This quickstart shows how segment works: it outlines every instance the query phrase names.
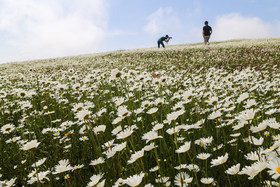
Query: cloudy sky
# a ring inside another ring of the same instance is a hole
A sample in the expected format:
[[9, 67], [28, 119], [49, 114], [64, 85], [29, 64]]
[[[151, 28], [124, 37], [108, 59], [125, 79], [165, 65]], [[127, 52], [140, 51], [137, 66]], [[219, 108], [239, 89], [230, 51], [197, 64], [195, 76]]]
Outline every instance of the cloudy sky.
[[245, 38], [257, 38], [280, 37], [280, 0], [237, 0], [233, 1], [225, 0], [116, 0], [0, 0], [0, 63], [8, 62], [76, 55], [124, 49], [129, 49], [156, 46], [156, 42], [159, 37], [168, 34], [173, 37], [169, 44], [174, 44], [202, 42], [201, 31], [205, 20], [209, 20], [209, 24], [213, 29], [212, 41], [218, 41]]

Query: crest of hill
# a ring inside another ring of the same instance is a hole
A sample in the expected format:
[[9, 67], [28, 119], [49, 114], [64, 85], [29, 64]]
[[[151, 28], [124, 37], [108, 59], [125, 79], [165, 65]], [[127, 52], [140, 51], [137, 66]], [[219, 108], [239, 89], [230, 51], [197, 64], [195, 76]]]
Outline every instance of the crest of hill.
[[173, 45], [169, 45], [164, 49], [155, 47], [136, 49], [122, 50], [100, 53], [55, 58], [9, 63], [0, 65], [1, 71], [16, 72], [23, 72], [32, 70], [41, 71], [44, 73], [50, 73], [55, 69], [61, 69], [78, 68], [86, 70], [88, 66], [95, 68], [117, 68], [121, 69], [126, 68], [138, 69], [141, 68], [150, 71], [154, 71], [158, 69], [170, 67], [172, 68], [185, 69], [191, 71], [202, 68], [206, 69], [212, 67], [223, 68], [235, 70], [250, 67], [258, 69], [260, 65], [265, 64], [273, 69], [279, 66], [280, 60], [280, 38], [269, 38], [265, 39], [244, 39], [214, 42], [206, 46], [202, 43], [183, 44]]

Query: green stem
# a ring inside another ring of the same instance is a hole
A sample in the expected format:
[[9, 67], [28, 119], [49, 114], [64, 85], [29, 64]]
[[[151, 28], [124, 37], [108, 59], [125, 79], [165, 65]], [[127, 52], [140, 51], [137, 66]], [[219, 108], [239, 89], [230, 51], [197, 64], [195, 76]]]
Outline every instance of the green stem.
[[[225, 174], [227, 174], [227, 178], [229, 183], [229, 186], [231, 187], [231, 183], [228, 173]], [[223, 163], [223, 167], [226, 172], [227, 169], [225, 167], [225, 165]]]

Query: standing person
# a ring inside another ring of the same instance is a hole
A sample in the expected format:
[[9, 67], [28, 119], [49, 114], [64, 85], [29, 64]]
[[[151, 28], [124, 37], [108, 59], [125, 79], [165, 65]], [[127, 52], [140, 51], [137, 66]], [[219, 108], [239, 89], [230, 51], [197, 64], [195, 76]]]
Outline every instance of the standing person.
[[202, 35], [203, 33], [204, 42], [205, 46], [207, 43], [209, 46], [209, 40], [212, 33], [212, 28], [208, 25], [208, 21], [206, 21], [204, 22], [205, 26], [203, 28]]
[[164, 49], [165, 47], [165, 46], [163, 42], [164, 41], [168, 43], [171, 38], [172, 40], [172, 37], [169, 37], [167, 34], [164, 38], [164, 36], [158, 39], [157, 44], [158, 42], [158, 47], [159, 49], [161, 44]]

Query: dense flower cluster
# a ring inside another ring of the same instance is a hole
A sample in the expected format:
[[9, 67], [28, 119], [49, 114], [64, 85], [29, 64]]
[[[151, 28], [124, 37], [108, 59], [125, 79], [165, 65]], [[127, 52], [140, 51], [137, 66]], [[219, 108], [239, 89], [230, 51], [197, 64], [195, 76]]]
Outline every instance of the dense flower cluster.
[[[240, 186], [279, 185], [280, 167], [280, 137], [279, 133], [280, 123], [280, 74], [276, 60], [280, 60], [280, 50], [276, 45], [280, 40], [247, 41], [241, 42], [235, 41], [206, 47], [201, 45], [187, 46], [175, 46], [168, 50], [158, 52], [153, 49], [118, 52], [98, 55], [56, 59], [52, 59], [43, 65], [43, 61], [2, 65], [0, 75], [0, 186], [24, 186], [44, 184], [51, 186], [155, 186], [181, 186], [210, 184], [224, 186]], [[241, 58], [247, 60], [242, 64]]]

